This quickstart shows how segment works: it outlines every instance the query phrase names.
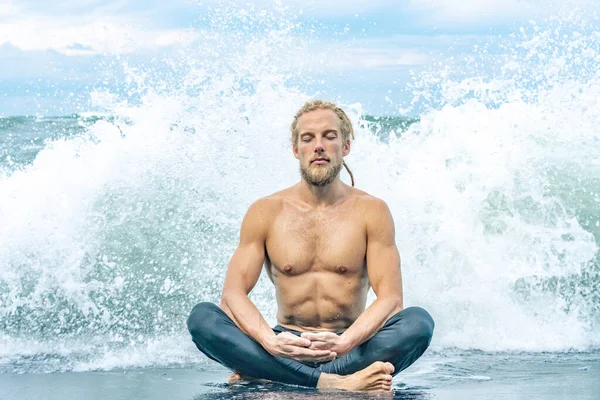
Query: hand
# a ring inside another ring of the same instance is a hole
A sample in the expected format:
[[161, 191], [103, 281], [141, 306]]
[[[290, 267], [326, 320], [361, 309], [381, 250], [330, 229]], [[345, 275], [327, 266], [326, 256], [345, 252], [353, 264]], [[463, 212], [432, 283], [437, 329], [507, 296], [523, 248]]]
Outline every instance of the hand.
[[302, 338], [310, 340], [311, 342], [309, 349], [318, 350], [329, 350], [337, 354], [338, 357], [347, 354], [351, 349], [349, 345], [345, 340], [343, 335], [338, 335], [332, 332], [303, 332], [301, 335]]
[[269, 353], [275, 356], [294, 359], [298, 361], [325, 362], [331, 361], [337, 357], [337, 354], [327, 349], [315, 349], [311, 348], [312, 342], [308, 339], [299, 337], [289, 332], [282, 332], [271, 339], [270, 343], [265, 348]]

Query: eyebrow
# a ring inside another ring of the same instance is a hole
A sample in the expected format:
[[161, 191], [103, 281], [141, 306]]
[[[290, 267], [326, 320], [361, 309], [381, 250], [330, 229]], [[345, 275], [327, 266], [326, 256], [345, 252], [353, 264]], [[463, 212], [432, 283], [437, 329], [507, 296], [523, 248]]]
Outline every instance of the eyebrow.
[[[323, 135], [330, 134], [328, 133], [333, 133], [338, 134], [338, 131], [335, 129], [328, 129], [323, 132]], [[311, 131], [304, 131], [306, 132], [302, 132], [298, 135], [302, 136], [308, 134], [313, 135], [315, 134]]]

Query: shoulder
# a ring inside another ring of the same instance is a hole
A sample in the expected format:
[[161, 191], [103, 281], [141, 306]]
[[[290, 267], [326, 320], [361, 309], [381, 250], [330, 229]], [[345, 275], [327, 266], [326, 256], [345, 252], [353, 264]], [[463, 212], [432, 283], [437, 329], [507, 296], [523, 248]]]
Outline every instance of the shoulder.
[[395, 234], [395, 226], [391, 212], [386, 202], [382, 199], [362, 191], [357, 191], [356, 198], [357, 212], [363, 217], [366, 234], [370, 241], [374, 240], [393, 241]]
[[268, 196], [255, 200], [250, 206], [246, 214], [245, 219], [249, 219], [258, 224], [265, 224], [269, 222], [278, 214], [281, 207], [281, 202], [279, 199]]
[[391, 213], [388, 204], [382, 199], [372, 195], [364, 191], [358, 189], [354, 189], [353, 195], [355, 198], [355, 203], [358, 210], [363, 215], [369, 220], [375, 218], [380, 218], [384, 217], [391, 216]]
[[295, 185], [258, 199], [252, 204], [250, 208], [267, 214], [272, 217], [275, 217], [281, 213], [284, 208], [286, 203], [293, 202], [296, 197], [297, 199], [297, 185]]
[[264, 242], [268, 234], [271, 224], [278, 212], [279, 207], [278, 204], [279, 202], [267, 196], [256, 200], [250, 205], [242, 221], [240, 231], [240, 242], [245, 243]]
[[269, 222], [276, 218], [281, 212], [283, 208], [285, 200], [289, 197], [288, 189], [286, 189], [260, 198], [254, 201], [250, 206], [246, 215], [246, 218], [251, 218], [263, 222]]

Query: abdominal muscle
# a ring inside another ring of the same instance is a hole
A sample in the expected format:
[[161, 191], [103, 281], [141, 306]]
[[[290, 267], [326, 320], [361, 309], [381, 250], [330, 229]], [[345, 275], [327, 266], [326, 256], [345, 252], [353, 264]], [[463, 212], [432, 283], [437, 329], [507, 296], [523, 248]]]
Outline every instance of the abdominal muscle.
[[307, 272], [301, 275], [290, 277], [273, 274], [272, 278], [275, 285], [278, 308], [277, 318], [280, 325], [287, 328], [300, 331], [324, 331], [337, 332], [346, 330], [358, 317], [365, 309], [368, 286], [368, 281], [365, 276], [343, 276], [334, 272], [324, 271], [317, 272]]

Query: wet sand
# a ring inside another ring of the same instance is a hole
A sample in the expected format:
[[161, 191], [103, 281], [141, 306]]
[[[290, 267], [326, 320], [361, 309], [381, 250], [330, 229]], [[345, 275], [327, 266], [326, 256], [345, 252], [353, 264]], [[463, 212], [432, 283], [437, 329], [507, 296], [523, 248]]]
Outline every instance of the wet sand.
[[[392, 397], [398, 399], [432, 399], [453, 400], [473, 398], [482, 399], [572, 399], [597, 400], [600, 395], [600, 353], [575, 354], [575, 355], [550, 353], [533, 355], [487, 354], [473, 354], [461, 357], [429, 357], [417, 368], [411, 368], [394, 379], [395, 387]], [[86, 399], [160, 399], [179, 400], [214, 399], [331, 399], [364, 398], [364, 394], [354, 394], [346, 392], [327, 392], [275, 384], [263, 385], [258, 384], [226, 385], [228, 371], [217, 365], [212, 365], [209, 370], [191, 367], [79, 372], [68, 372], [44, 374], [18, 374], [10, 373], [0, 374], [0, 399], [7, 400], [42, 399], [63, 400]]]

